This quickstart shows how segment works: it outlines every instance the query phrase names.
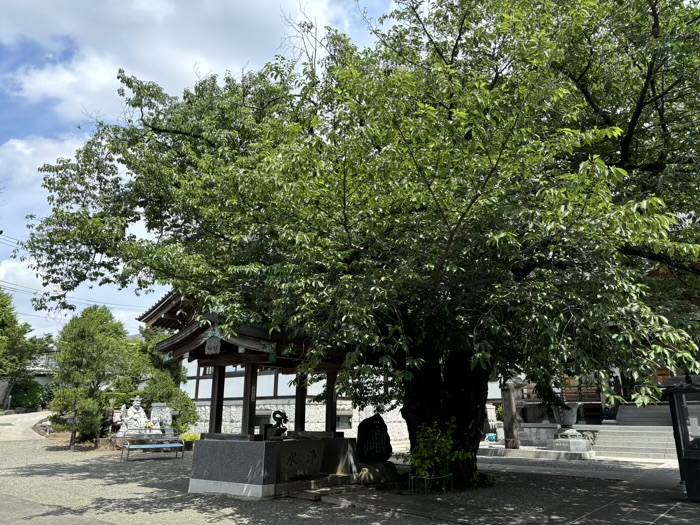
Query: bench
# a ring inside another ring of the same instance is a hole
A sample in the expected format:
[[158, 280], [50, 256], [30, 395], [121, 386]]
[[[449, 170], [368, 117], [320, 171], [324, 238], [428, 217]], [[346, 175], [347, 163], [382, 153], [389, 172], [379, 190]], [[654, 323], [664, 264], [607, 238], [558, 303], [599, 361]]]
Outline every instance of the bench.
[[[136, 450], [167, 451], [171, 450], [175, 452], [175, 458], [178, 458], [178, 452], [181, 453], [180, 459], [184, 458], [184, 442], [172, 428], [150, 430], [142, 429], [128, 431], [126, 435], [118, 439], [122, 439], [121, 456], [121, 461], [128, 461], [131, 450]], [[126, 451], [126, 459], [123, 453]]]

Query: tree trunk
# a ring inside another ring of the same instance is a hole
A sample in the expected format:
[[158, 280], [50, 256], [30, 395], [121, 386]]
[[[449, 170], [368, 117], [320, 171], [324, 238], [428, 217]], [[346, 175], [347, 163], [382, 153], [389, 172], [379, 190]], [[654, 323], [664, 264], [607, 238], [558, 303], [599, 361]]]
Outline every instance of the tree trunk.
[[511, 380], [503, 386], [501, 391], [503, 414], [504, 432], [505, 448], [510, 449], [519, 449], [520, 445], [519, 438], [519, 431], [517, 419], [517, 410], [514, 391], [514, 386]]
[[9, 378], [7, 388], [5, 392], [5, 395], [2, 406], [7, 410], [11, 409], [10, 408], [11, 400], [11, 394], [16, 381], [15, 379]]
[[416, 445], [416, 435], [422, 426], [430, 426], [436, 421], [442, 423], [446, 420], [442, 382], [441, 367], [436, 352], [427, 351], [421, 352], [424, 362], [420, 368], [412, 371], [413, 375], [411, 379], [404, 382], [404, 396], [401, 414], [406, 422], [412, 450]]
[[464, 451], [469, 454], [467, 458], [457, 463], [453, 470], [453, 479], [455, 486], [465, 486], [476, 481], [477, 472], [477, 454], [483, 435], [483, 424], [486, 414], [486, 402], [488, 395], [488, 383], [491, 375], [492, 365], [472, 367], [472, 357], [468, 352], [454, 350], [446, 360], [444, 375], [445, 389], [449, 416], [454, 417], [455, 429], [454, 438], [455, 450]]
[[437, 349], [418, 349], [420, 356], [424, 361], [422, 366], [413, 372], [412, 378], [404, 383], [404, 394], [402, 414], [406, 422], [412, 450], [416, 445], [416, 433], [423, 426], [429, 426], [437, 421], [445, 431], [453, 421], [456, 428], [453, 435], [454, 450], [468, 452], [467, 458], [458, 462], [453, 469], [453, 481], [455, 486], [464, 486], [473, 482], [477, 474], [476, 456], [482, 436], [482, 427], [485, 416], [485, 406], [488, 393], [488, 383], [491, 372], [491, 364], [485, 368], [478, 366], [473, 369], [471, 365], [472, 357], [469, 353], [455, 349], [443, 363], [439, 361]]

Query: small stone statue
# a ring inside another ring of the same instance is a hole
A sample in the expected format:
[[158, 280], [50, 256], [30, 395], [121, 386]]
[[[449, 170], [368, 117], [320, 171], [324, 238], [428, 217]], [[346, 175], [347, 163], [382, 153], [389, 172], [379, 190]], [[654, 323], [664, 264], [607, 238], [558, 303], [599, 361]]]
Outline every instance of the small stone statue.
[[275, 422], [273, 429], [272, 436], [281, 436], [285, 434], [287, 430], [287, 427], [283, 425], [288, 422], [288, 418], [285, 412], [279, 410], [272, 413], [272, 417]]

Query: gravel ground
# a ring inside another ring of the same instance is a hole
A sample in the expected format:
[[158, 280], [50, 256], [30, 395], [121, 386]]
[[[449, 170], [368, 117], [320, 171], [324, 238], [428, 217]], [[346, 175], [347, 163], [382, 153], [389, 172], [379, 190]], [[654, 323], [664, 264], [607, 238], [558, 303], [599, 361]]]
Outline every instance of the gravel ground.
[[[136, 453], [130, 462], [120, 462], [118, 452], [89, 450], [70, 452], [61, 442], [46, 440], [42, 441], [7, 442], [0, 445], [0, 493], [47, 505], [63, 507], [83, 516], [95, 518], [116, 524], [134, 525], [181, 524], [261, 524], [265, 525], [307, 523], [410, 525], [439, 522], [434, 520], [401, 514], [382, 513], [290, 498], [260, 501], [236, 499], [228, 496], [193, 494], [187, 492], [192, 454], [188, 453], [184, 460]], [[495, 486], [468, 491], [457, 491], [445, 494], [417, 495], [406, 496], [415, 501], [437, 500], [462, 507], [481, 508], [488, 514], [500, 511], [517, 514], [545, 512], [576, 500], [609, 497], [618, 482], [608, 480], [553, 476], [535, 473], [495, 472]], [[564, 462], [503, 458], [479, 458], [480, 465], [492, 464], [517, 465], [521, 467], [556, 465], [588, 470], [625, 471], [646, 469], [649, 465], [603, 462]]]
[[354, 524], [416, 525], [430, 522], [420, 518], [368, 512], [354, 508], [342, 508], [324, 503], [288, 498], [261, 501], [241, 500], [225, 496], [194, 494], [187, 493], [192, 453], [187, 453], [185, 459], [141, 459], [146, 454], [136, 454], [136, 459], [121, 463], [117, 452], [85, 451], [69, 452], [65, 446], [47, 445], [42, 441], [22, 442], [4, 442], [0, 446], [0, 493], [43, 504], [64, 507], [84, 516], [91, 516], [114, 524], [135, 525], [184, 524], [188, 525], [211, 524], [260, 524], [264, 525], [330, 523], [335, 525]]

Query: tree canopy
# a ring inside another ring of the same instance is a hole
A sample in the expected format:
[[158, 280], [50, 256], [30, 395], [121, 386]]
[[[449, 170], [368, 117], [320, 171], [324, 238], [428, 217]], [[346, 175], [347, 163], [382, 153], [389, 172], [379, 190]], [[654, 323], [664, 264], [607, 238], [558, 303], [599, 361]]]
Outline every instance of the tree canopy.
[[[308, 26], [300, 25], [301, 57], [278, 57], [259, 72], [203, 78], [177, 98], [156, 85], [119, 72], [127, 118], [122, 123], [101, 123], [77, 156], [43, 167], [53, 213], [35, 223], [27, 247], [47, 283], [67, 293], [86, 280], [124, 285], [168, 284], [199, 299], [205, 309], [224, 314], [230, 330], [248, 322], [312, 339], [311, 362], [330, 348], [346, 349], [346, 385], [377, 371], [395, 379], [412, 439], [420, 425], [456, 417], [457, 446], [476, 451], [488, 378], [523, 374], [544, 387], [555, 387], [569, 374], [606, 391], [614, 369], [634, 379], [638, 402], [652, 402], [659, 393], [648, 380], [660, 368], [696, 370], [693, 316], [697, 310], [692, 289], [700, 269], [696, 219], [699, 16], [697, 2], [677, 0], [454, 1], [403, 0], [375, 31], [375, 46], [359, 50], [343, 35], [331, 30], [319, 41]], [[150, 233], [145, 239], [132, 233], [138, 224]]]

